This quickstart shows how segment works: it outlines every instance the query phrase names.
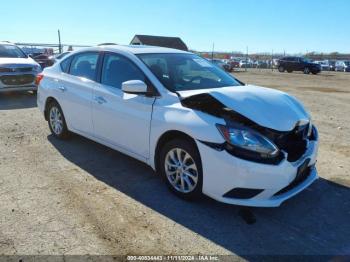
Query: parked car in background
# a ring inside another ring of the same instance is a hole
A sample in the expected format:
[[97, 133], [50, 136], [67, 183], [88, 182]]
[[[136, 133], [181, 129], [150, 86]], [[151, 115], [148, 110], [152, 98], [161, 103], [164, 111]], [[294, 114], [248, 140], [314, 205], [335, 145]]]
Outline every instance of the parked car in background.
[[279, 64], [278, 67], [279, 72], [283, 72], [288, 71], [286, 72], [290, 73], [294, 71], [301, 71], [305, 73], [303, 74], [308, 74], [312, 73], [313, 74], [317, 74], [321, 72], [321, 65], [316, 63], [314, 63], [307, 59], [302, 57], [294, 57], [290, 56], [288, 57], [284, 57], [279, 60]]
[[208, 59], [210, 62], [221, 68], [227, 72], [232, 72], [233, 70], [233, 68], [228, 64], [219, 59]]
[[328, 60], [325, 60], [321, 61], [314, 61], [314, 63], [316, 63], [320, 65], [321, 65], [321, 70], [324, 71], [328, 71], [330, 70], [330, 66]]
[[253, 62], [249, 60], [241, 60], [240, 63], [240, 68], [252, 68], [253, 66]]
[[268, 63], [266, 61], [262, 61], [258, 60], [259, 61], [255, 61], [253, 64], [253, 68], [260, 68], [264, 69], [268, 68]]
[[70, 131], [81, 135], [131, 156], [149, 165], [160, 174], [171, 191], [181, 198], [188, 199], [196, 198], [204, 194], [223, 203], [251, 206], [277, 206], [306, 188], [318, 178], [316, 167], [318, 144], [317, 128], [312, 124], [310, 115], [297, 99], [279, 90], [244, 84], [208, 61], [194, 54], [174, 49], [145, 46], [103, 46], [88, 48], [74, 52], [53, 66], [48, 68], [39, 77], [38, 106], [46, 120], [54, 137], [64, 139], [68, 137]]
[[53, 61], [53, 63], [55, 63], [60, 60], [62, 59], [70, 53], [71, 53], [71, 51], [67, 51], [60, 54], [57, 54], [49, 57], [49, 59]]
[[346, 72], [350, 72], [350, 61], [337, 61], [335, 65], [335, 71]]
[[279, 64], [279, 59], [273, 59], [271, 62], [272, 68], [277, 69]]
[[336, 60], [329, 60], [329, 66], [330, 70], [329, 68], [330, 71], [335, 71], [335, 68]]
[[41, 53], [34, 53], [30, 55], [36, 62], [40, 64], [41, 68], [43, 69], [45, 68], [53, 65], [55, 61], [53, 61], [55, 60], [49, 57], [51, 56]]
[[231, 67], [233, 71], [234, 68], [239, 68], [239, 60], [231, 59], [227, 62]]
[[40, 65], [31, 58], [24, 53], [20, 48], [13, 44], [6, 42], [0, 42], [0, 92], [5, 91], [37, 91], [37, 86], [35, 82], [37, 74], [42, 71]]

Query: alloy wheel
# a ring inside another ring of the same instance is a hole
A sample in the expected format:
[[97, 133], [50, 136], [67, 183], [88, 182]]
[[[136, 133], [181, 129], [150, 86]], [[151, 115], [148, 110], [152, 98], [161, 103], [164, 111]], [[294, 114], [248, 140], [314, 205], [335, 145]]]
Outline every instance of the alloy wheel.
[[165, 170], [166, 176], [173, 188], [182, 193], [189, 193], [193, 191], [196, 187], [198, 182], [198, 170], [195, 162], [193, 158], [189, 153], [184, 150], [180, 148], [172, 148], [167, 154], [165, 158]]
[[59, 109], [55, 106], [53, 106], [52, 108], [51, 106], [49, 117], [50, 124], [53, 131], [56, 135], [60, 135], [62, 133], [63, 129], [63, 118], [61, 113]]

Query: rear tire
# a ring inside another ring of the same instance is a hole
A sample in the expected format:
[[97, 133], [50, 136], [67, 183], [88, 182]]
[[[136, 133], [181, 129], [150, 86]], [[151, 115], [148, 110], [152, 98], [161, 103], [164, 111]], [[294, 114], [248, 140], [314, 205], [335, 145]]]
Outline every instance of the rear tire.
[[160, 172], [168, 187], [174, 194], [183, 199], [188, 200], [192, 200], [200, 198], [202, 195], [202, 188], [203, 182], [202, 167], [199, 152], [195, 143], [189, 139], [175, 139], [166, 143], [160, 151], [159, 168]]
[[287, 70], [288, 73], [292, 73], [294, 71], [292, 70]]
[[60, 106], [56, 101], [52, 101], [48, 106], [47, 110], [48, 118], [48, 122], [51, 133], [57, 138], [60, 139], [67, 139], [70, 137], [70, 133], [67, 127], [63, 112]]

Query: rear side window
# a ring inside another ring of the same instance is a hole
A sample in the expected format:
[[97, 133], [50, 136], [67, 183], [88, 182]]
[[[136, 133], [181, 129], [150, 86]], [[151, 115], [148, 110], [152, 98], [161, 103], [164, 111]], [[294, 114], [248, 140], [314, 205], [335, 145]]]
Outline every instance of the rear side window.
[[114, 54], [106, 54], [104, 59], [101, 78], [101, 82], [102, 84], [114, 87], [120, 89], [123, 82], [131, 80], [140, 80], [146, 82], [145, 76], [139, 68], [132, 62], [128, 59], [122, 56]]
[[72, 58], [73, 57], [70, 57], [64, 60], [60, 63], [60, 66], [63, 72], [68, 73]]
[[91, 80], [95, 80], [96, 76], [97, 63], [98, 61], [99, 54], [94, 52], [90, 52], [88, 53], [84, 53], [75, 55], [72, 61], [69, 72], [72, 75], [86, 78]]

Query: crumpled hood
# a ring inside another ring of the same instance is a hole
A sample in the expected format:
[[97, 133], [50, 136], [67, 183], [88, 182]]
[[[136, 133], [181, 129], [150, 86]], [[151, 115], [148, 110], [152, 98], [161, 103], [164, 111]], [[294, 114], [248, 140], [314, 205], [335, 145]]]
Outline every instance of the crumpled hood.
[[178, 91], [179, 95], [184, 98], [199, 94], [208, 93], [227, 107], [244, 116], [258, 124], [264, 127], [280, 131], [289, 131], [293, 130], [299, 121], [304, 122], [309, 122], [310, 117], [300, 102], [293, 97], [284, 92], [273, 89], [250, 85], [244, 86], [227, 87], [219, 88], [184, 91]]
[[39, 64], [36, 62], [31, 58], [4, 58], [0, 57], [0, 67], [6, 66], [11, 68], [11, 66], [21, 65], [25, 66], [26, 65], [34, 66]]

